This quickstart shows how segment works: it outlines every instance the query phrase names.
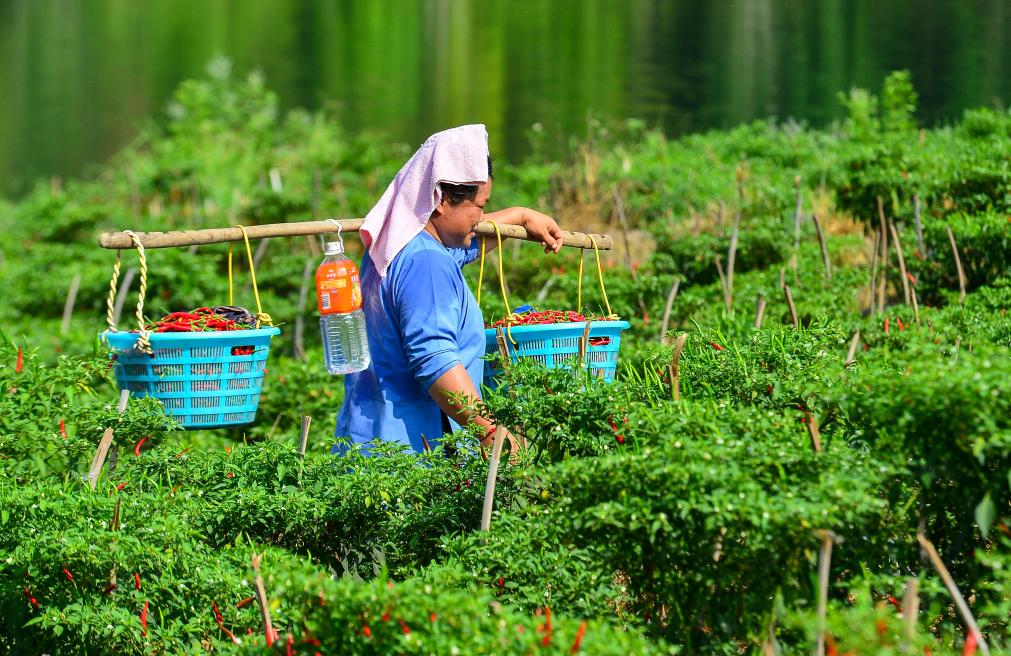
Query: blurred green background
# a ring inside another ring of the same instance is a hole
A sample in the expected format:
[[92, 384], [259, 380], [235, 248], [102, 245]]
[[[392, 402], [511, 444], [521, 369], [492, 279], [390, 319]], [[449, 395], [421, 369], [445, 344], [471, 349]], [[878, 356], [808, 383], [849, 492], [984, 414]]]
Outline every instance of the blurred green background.
[[584, 138], [588, 114], [601, 119], [641, 118], [672, 136], [767, 116], [792, 117], [820, 127], [840, 114], [837, 91], [854, 86], [876, 88], [889, 70], [908, 68], [920, 96], [919, 119], [930, 126], [956, 118], [965, 107], [992, 106], [1011, 96], [1011, 4], [1001, 0], [819, 0], [553, 0], [342, 0], [0, 0], [0, 194], [18, 196], [39, 176], [78, 176], [123, 147], [150, 117], [164, 117], [168, 98], [181, 80], [202, 76], [209, 61], [220, 55], [232, 60], [237, 73], [259, 68], [286, 107], [330, 110], [350, 131], [374, 130], [391, 139], [416, 145], [434, 131], [465, 122], [487, 123], [495, 153], [515, 162], [531, 150], [531, 125], [542, 125], [543, 149], [561, 156], [571, 135]]

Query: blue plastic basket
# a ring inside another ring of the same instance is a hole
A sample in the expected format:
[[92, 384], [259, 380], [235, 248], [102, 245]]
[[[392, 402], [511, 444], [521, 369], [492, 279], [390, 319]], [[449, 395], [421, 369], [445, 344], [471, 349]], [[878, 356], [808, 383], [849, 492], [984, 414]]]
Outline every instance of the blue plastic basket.
[[[506, 338], [510, 359], [515, 362], [520, 358], [530, 359], [543, 365], [547, 368], [558, 368], [566, 366], [579, 356], [580, 345], [587, 322], [574, 322], [542, 325], [514, 326], [508, 331], [512, 339]], [[585, 364], [592, 374], [608, 382], [613, 382], [616, 372], [622, 331], [630, 326], [626, 321], [591, 321], [589, 339], [602, 338], [609, 340], [604, 344], [587, 346]], [[490, 356], [499, 354], [495, 329], [486, 329], [486, 353]], [[493, 389], [496, 385], [493, 378], [502, 372], [493, 367], [491, 361], [486, 361], [484, 372], [484, 384]]]
[[[250, 330], [184, 333], [151, 333], [150, 338], [153, 355], [137, 351], [133, 348], [140, 334], [134, 332], [103, 332], [102, 336], [114, 351], [116, 380], [120, 390], [129, 390], [133, 396], [153, 396], [163, 404], [168, 414], [172, 416], [186, 429], [218, 428], [245, 425], [254, 422], [272, 336], [281, 333], [276, 326]], [[235, 347], [251, 347], [253, 352], [247, 355], [231, 355]]]

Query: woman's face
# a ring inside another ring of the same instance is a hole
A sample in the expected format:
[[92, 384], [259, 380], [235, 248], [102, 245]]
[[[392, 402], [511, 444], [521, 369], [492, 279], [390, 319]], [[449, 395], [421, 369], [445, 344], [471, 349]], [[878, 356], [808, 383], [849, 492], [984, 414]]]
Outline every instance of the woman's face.
[[479, 186], [474, 200], [465, 200], [457, 205], [452, 205], [444, 195], [430, 222], [438, 233], [438, 237], [446, 247], [468, 247], [474, 235], [474, 230], [478, 223], [483, 220], [483, 214], [485, 206], [489, 200], [493, 181], [489, 179], [486, 183]]

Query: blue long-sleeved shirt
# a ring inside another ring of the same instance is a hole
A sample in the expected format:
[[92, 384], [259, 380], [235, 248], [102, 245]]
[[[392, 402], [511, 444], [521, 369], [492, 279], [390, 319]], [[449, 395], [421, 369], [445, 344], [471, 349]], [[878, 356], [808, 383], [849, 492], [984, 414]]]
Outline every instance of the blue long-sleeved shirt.
[[419, 453], [423, 451], [422, 434], [433, 447], [443, 433], [442, 412], [428, 392], [435, 380], [457, 364], [464, 364], [478, 391], [482, 380], [486, 342], [482, 314], [464, 278], [460, 267], [476, 258], [479, 252], [476, 238], [468, 249], [446, 247], [423, 230], [394, 257], [384, 278], [380, 277], [368, 253], [363, 259], [360, 276], [371, 363], [365, 371], [345, 376], [345, 397], [337, 419], [335, 436], [348, 436], [356, 443], [368, 442], [377, 437], [409, 446]]

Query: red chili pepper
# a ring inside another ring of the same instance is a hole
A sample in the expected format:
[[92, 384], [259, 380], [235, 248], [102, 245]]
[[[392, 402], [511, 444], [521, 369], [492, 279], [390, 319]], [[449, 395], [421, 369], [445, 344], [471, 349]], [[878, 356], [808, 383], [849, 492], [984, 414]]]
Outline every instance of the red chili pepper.
[[832, 635], [826, 635], [826, 656], [837, 656], [838, 652], [834, 638]]
[[583, 639], [587, 626], [587, 622], [583, 621], [578, 628], [576, 636], [573, 644], [570, 650], [570, 654], [575, 654], [579, 651], [581, 643]]
[[387, 622], [390, 620], [390, 616], [388, 612], [384, 612], [382, 616], [381, 615], [381, 619], [383, 622]]
[[364, 624], [362, 631], [363, 635], [367, 638], [371, 638], [372, 633], [370, 627], [366, 624], [365, 626]]
[[427, 440], [424, 435], [420, 435], [423, 443], [423, 449], [426, 453], [427, 452], [431, 451], [431, 448]]
[[402, 630], [404, 634], [409, 634], [410, 632], [409, 628], [404, 621], [404, 620], [400, 619], [399, 622]]
[[23, 588], [23, 594], [26, 599], [35, 610], [39, 610], [39, 604], [37, 600], [31, 593], [30, 589], [27, 586]]
[[151, 436], [144, 436], [137, 442], [134, 448], [134, 455], [138, 457], [140, 456], [142, 446]]
[[241, 600], [236, 604], [236, 608], [240, 609], [245, 607], [255, 601], [255, 596], [250, 596]]
[[17, 353], [15, 369], [15, 373], [21, 373], [23, 369], [23, 350], [20, 346]]
[[901, 604], [897, 598], [889, 594], [886, 595], [886, 599], [890, 604], [896, 608], [898, 612], [902, 612]]
[[900, 331], [901, 332], [905, 330], [904, 324], [902, 322], [900, 318], [896, 318], [896, 323]]
[[887, 317], [885, 317], [883, 325], [884, 333], [887, 334], [889, 333], [890, 321]]
[[135, 589], [140, 591], [141, 587], [141, 581], [139, 573], [134, 573]]
[[970, 630], [966, 637], [965, 644], [963, 649], [962, 656], [973, 656], [977, 650], [978, 644], [977, 636], [974, 631]]
[[725, 350], [725, 347], [714, 342], [710, 341], [709, 343], [711, 347], [718, 351], [722, 351]]
[[293, 645], [294, 641], [292, 635], [289, 633], [287, 637], [286, 646], [286, 656], [293, 656]]
[[119, 587], [116, 583], [109, 583], [103, 591], [103, 594], [107, 595], [111, 593], [113, 591]]
[[223, 623], [223, 618], [217, 606], [216, 601], [212, 600], [212, 610], [215, 617], [215, 620], [219, 625]]
[[545, 610], [546, 621], [545, 624], [545, 633], [544, 637], [541, 642], [541, 646], [545, 647], [549, 646], [551, 637], [552, 630], [551, 617], [551, 612], [550, 607], [546, 607]]
[[124, 481], [116, 486], [116, 488], [115, 488], [117, 492], [122, 491], [128, 484], [128, 482]]
[[66, 568], [63, 568], [62, 571], [65, 575], [67, 580], [71, 582], [74, 580], [73, 576], [70, 571]]
[[430, 618], [430, 622], [435, 623], [437, 619], [436, 613], [432, 612], [430, 614], [429, 620]]
[[612, 417], [608, 417], [608, 422], [610, 425], [615, 436], [615, 438], [618, 444], [623, 444], [624, 440], [623, 436], [619, 432], [617, 427]]
[[68, 433], [67, 433], [64, 419], [61, 416], [59, 423], [59, 431], [63, 439], [66, 440], [68, 437]]
[[147, 619], [149, 604], [147, 600], [145, 600], [143, 608], [140, 613], [140, 620], [142, 628], [142, 636], [147, 636]]

